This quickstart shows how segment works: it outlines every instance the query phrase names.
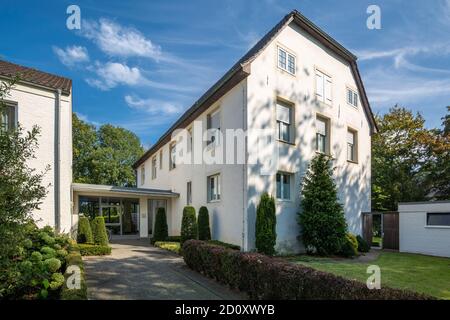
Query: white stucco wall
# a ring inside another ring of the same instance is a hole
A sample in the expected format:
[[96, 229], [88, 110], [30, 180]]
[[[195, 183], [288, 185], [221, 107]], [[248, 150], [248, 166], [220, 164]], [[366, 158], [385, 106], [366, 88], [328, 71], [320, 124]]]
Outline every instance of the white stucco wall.
[[[310, 160], [315, 154], [315, 120], [317, 113], [330, 119], [331, 134], [330, 147], [334, 161], [336, 182], [339, 190], [339, 198], [343, 204], [350, 232], [361, 235], [361, 211], [370, 211], [370, 151], [371, 145], [369, 124], [360, 100], [358, 109], [348, 105], [346, 99], [346, 87], [357, 88], [349, 64], [333, 53], [298, 27], [291, 24], [282, 31], [251, 64], [251, 75], [247, 78], [248, 86], [248, 112], [247, 119], [249, 128], [276, 128], [276, 99], [283, 99], [294, 105], [295, 137], [294, 145], [278, 142], [279, 154], [278, 170], [294, 174], [294, 181], [291, 185], [291, 201], [277, 201], [277, 250], [281, 252], [302, 251], [302, 247], [297, 239], [300, 231], [296, 220], [300, 207], [299, 193], [301, 181]], [[257, 203], [262, 192], [266, 191], [274, 195], [276, 185], [275, 176], [262, 176], [259, 172], [259, 165], [248, 165], [248, 249], [254, 248], [254, 229]], [[315, 102], [315, 68], [322, 70], [332, 77], [332, 106]], [[277, 68], [277, 48], [278, 44], [296, 55], [296, 76]], [[348, 163], [346, 156], [346, 136], [348, 127], [358, 131], [358, 163]], [[258, 153], [257, 143], [249, 143], [249, 154]], [[268, 157], [266, 161], [272, 156], [268, 153]]]
[[[39, 226], [51, 225], [53, 228], [55, 224], [55, 204], [54, 199], [55, 195], [54, 184], [55, 172], [54, 174], [55, 162], [55, 114], [56, 92], [35, 87], [22, 85], [16, 85], [11, 91], [7, 100], [17, 103], [17, 120], [25, 130], [30, 130], [36, 124], [41, 130], [38, 140], [38, 147], [35, 154], [36, 158], [29, 161], [30, 167], [34, 168], [38, 171], [43, 171], [48, 164], [51, 167], [43, 179], [42, 184], [47, 187], [48, 192], [40, 207], [40, 210], [34, 210], [33, 215]], [[72, 225], [71, 204], [72, 162], [72, 97], [63, 95], [61, 96], [60, 139], [60, 190], [61, 232], [69, 233]]]
[[450, 226], [427, 226], [427, 212], [450, 212], [450, 201], [446, 202], [411, 203], [402, 203], [398, 205], [399, 217], [399, 250], [402, 252], [408, 252], [447, 257], [450, 257]]

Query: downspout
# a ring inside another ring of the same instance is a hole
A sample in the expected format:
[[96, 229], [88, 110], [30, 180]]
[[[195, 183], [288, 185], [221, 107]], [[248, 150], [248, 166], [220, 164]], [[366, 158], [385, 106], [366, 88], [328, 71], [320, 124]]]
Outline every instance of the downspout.
[[242, 215], [243, 213], [242, 220], [242, 240], [241, 251], [248, 251], [247, 244], [248, 231], [247, 224], [247, 205], [246, 201], [248, 188], [247, 187], [247, 165], [248, 161], [247, 156], [247, 143], [248, 139], [247, 124], [247, 79], [243, 88], [243, 114], [242, 118], [243, 122], [243, 130], [247, 135], [247, 139], [244, 139], [244, 156], [245, 162], [242, 166], [243, 182], [243, 190], [242, 194], [243, 206]]
[[55, 93], [56, 94], [55, 107], [55, 117], [54, 151], [54, 204], [55, 226], [55, 230], [58, 234], [60, 231], [61, 222], [60, 215], [60, 122], [61, 114], [60, 116], [61, 96], [61, 89], [57, 89]]

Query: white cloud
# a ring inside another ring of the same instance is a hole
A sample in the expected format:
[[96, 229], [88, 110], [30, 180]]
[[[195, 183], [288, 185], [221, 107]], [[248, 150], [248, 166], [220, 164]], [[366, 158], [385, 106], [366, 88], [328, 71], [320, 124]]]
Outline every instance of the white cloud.
[[108, 90], [115, 87], [119, 85], [123, 85], [134, 86], [146, 81], [145, 77], [142, 76], [140, 70], [136, 67], [131, 67], [131, 68], [124, 64], [115, 62], [108, 62], [104, 64], [97, 62], [94, 66], [88, 67], [91, 71], [95, 72], [98, 77], [94, 79], [90, 78], [86, 79], [87, 83], [92, 86], [98, 88], [102, 90]]
[[77, 112], [75, 112], [75, 113], [79, 119], [83, 121], [98, 127], [98, 126], [102, 125], [98, 122], [90, 120], [88, 116], [84, 114]]
[[125, 27], [113, 21], [102, 18], [99, 22], [84, 20], [81, 34], [87, 38], [93, 40], [103, 52], [111, 56], [130, 57], [143, 57], [152, 58], [156, 60], [161, 56], [161, 48], [157, 45], [153, 44], [151, 40], [146, 38], [141, 32], [133, 28]]
[[182, 110], [182, 106], [176, 103], [172, 103], [170, 102], [152, 99], [143, 99], [136, 96], [126, 95], [125, 97], [125, 101], [131, 108], [143, 111], [150, 114], [163, 114], [172, 115], [180, 113]]
[[86, 48], [81, 46], [68, 46], [64, 49], [57, 47], [58, 46], [53, 46], [53, 50], [54, 52], [58, 57], [61, 62], [62, 63], [67, 66], [72, 66], [78, 63], [85, 62], [89, 61], [89, 57], [88, 52]]

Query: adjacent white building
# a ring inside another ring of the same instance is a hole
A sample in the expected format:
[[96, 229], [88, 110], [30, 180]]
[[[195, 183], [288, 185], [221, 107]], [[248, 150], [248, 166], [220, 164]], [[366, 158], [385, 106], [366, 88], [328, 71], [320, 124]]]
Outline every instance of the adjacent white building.
[[[300, 184], [310, 161], [317, 153], [322, 152], [332, 156], [336, 179], [350, 232], [361, 235], [361, 212], [371, 211], [371, 136], [377, 129], [356, 63], [356, 57], [297, 11], [293, 11], [285, 17], [267, 34], [191, 107], [135, 164], [138, 187], [170, 190], [180, 195], [155, 205], [149, 205], [148, 218], [149, 233], [152, 228], [154, 208], [163, 204], [167, 209], [170, 235], [179, 235], [183, 206], [192, 205], [198, 210], [203, 204], [209, 208], [213, 238], [238, 245], [247, 250], [254, 249], [256, 207], [262, 192], [268, 192], [276, 197], [277, 223], [277, 251], [282, 252], [296, 252], [302, 249], [297, 237], [300, 231], [297, 222], [297, 213], [300, 207]], [[236, 154], [244, 155], [244, 161], [237, 164], [208, 164], [204, 162], [193, 164], [180, 164], [176, 161], [179, 154], [180, 137], [187, 134], [176, 133], [179, 128], [188, 130], [186, 151], [194, 157], [200, 153], [207, 158], [216, 157], [225, 149], [222, 159], [227, 159], [231, 150], [224, 148], [232, 139], [224, 134], [227, 129], [241, 130], [248, 133], [247, 139], [233, 148]], [[257, 133], [260, 129], [273, 130], [274, 143], [267, 148], [261, 148], [262, 136]], [[196, 132], [199, 127], [203, 130], [214, 129], [224, 135], [211, 135], [203, 142]], [[270, 162], [274, 162], [274, 169], [268, 174], [263, 170]]]

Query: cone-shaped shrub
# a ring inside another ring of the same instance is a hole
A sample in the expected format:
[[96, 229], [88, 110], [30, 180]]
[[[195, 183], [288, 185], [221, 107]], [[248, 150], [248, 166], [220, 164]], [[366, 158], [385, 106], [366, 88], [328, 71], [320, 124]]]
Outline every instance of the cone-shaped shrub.
[[199, 211], [198, 218], [198, 239], [201, 240], [211, 240], [211, 236], [209, 220], [209, 216], [208, 209], [204, 206], [202, 206]]
[[93, 219], [91, 223], [92, 233], [93, 233], [94, 243], [97, 244], [107, 246], [108, 244], [108, 240], [105, 223], [104, 217], [102, 217], [98, 216]]
[[78, 223], [77, 238], [77, 242], [80, 243], [93, 243], [93, 236], [89, 220], [87, 217], [81, 216], [79, 219]]
[[256, 228], [255, 226], [256, 234], [256, 242], [255, 244], [258, 252], [263, 253], [269, 255], [273, 255], [275, 251], [274, 247], [276, 243], [276, 221], [275, 202], [273, 197], [268, 195], [267, 193], [263, 193], [261, 197], [260, 202], [257, 207]]
[[193, 239], [197, 239], [198, 231], [196, 215], [195, 208], [191, 206], [186, 206], [183, 210], [182, 222], [181, 227], [181, 244], [183, 244], [186, 240]]
[[340, 250], [347, 242], [346, 238], [347, 226], [342, 206], [338, 201], [336, 185], [333, 180], [333, 169], [332, 169], [329, 156], [322, 154], [318, 154], [312, 161], [302, 183], [302, 188], [301, 211], [298, 219], [301, 229], [301, 238], [305, 247], [309, 251], [314, 251], [318, 254], [323, 255], [328, 255], [339, 254]]
[[168, 227], [165, 209], [161, 207], [157, 209], [157, 211], [155, 219], [155, 228], [153, 237], [153, 241], [167, 241], [168, 235]]

